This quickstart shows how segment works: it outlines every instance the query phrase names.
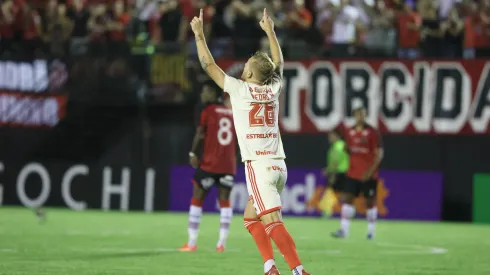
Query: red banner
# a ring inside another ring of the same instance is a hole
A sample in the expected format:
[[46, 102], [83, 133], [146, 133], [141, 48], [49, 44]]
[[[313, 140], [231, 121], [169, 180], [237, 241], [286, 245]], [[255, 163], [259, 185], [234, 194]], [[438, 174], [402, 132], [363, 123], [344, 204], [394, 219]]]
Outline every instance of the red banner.
[[[378, 128], [384, 133], [401, 134], [490, 134], [489, 126], [490, 116], [490, 61], [480, 60], [422, 61], [339, 61], [308, 60], [304, 61], [286, 62], [284, 72], [280, 122], [282, 131], [288, 133], [313, 133], [324, 132], [340, 127], [353, 125], [351, 113], [353, 102], [358, 101], [367, 106], [369, 123]], [[219, 64], [229, 75], [240, 76], [244, 62], [235, 60], [219, 60]]]

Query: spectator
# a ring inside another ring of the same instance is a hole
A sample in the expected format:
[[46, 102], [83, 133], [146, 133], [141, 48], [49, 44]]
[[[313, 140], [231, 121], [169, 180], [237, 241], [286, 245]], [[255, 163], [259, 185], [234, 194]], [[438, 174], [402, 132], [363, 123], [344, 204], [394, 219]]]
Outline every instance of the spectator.
[[440, 19], [444, 19], [448, 18], [448, 17], [451, 12], [457, 5], [458, 4], [462, 2], [462, 0], [438, 0], [439, 12], [439, 17]]
[[60, 3], [57, 7], [57, 13], [54, 15], [50, 15], [50, 18], [47, 24], [46, 34], [44, 38], [48, 45], [49, 52], [54, 55], [59, 57], [63, 56], [66, 52], [70, 38], [72, 34], [74, 24], [68, 17], [66, 13], [66, 5]]
[[418, 29], [421, 24], [421, 18], [419, 14], [414, 10], [410, 4], [404, 3], [399, 1], [394, 5], [396, 13], [396, 23], [398, 35], [398, 56], [401, 58], [408, 58], [412, 59], [419, 56], [420, 36]]
[[124, 41], [126, 37], [126, 33], [125, 30], [130, 20], [130, 16], [125, 10], [125, 5], [123, 0], [117, 0], [113, 3], [107, 28], [110, 32], [110, 36], [111, 40], [116, 41]]
[[165, 43], [174, 42], [184, 43], [186, 39], [187, 35], [187, 27], [183, 25], [187, 23], [179, 7], [179, 3], [175, 0], [170, 0], [161, 4], [159, 9], [160, 15], [158, 21], [158, 27], [160, 36], [160, 40]]
[[285, 24], [288, 29], [290, 33], [291, 37], [304, 39], [308, 29], [310, 28], [312, 21], [312, 15], [310, 11], [304, 7], [304, 0], [292, 0], [291, 7], [288, 11], [286, 15]]
[[90, 46], [90, 50], [93, 55], [98, 56], [103, 56], [107, 53], [106, 48], [107, 36], [109, 28], [108, 28], [111, 21], [110, 15], [108, 14], [106, 6], [103, 2], [99, 4], [96, 4], [92, 11], [91, 15], [88, 21], [88, 29], [90, 32], [89, 36], [91, 41]]
[[431, 0], [419, 0], [417, 7], [422, 19], [421, 25], [417, 26], [420, 32], [421, 38], [421, 42], [420, 47], [424, 57], [431, 58], [436, 58], [441, 56], [441, 48], [442, 38], [443, 34], [438, 16], [437, 6], [435, 2]]
[[475, 13], [472, 19], [473, 25], [473, 29], [475, 37], [475, 41], [476, 55], [479, 56], [483, 56], [487, 57], [490, 56], [490, 0], [481, 0], [478, 5], [477, 11]]
[[138, 31], [141, 32], [143, 28], [145, 32], [149, 32], [151, 31], [150, 24], [151, 20], [157, 17], [158, 11], [158, 5], [156, 0], [136, 0], [135, 3], [135, 10], [137, 14], [138, 22], [136, 23], [140, 26], [138, 26]]
[[388, 57], [393, 55], [395, 51], [396, 41], [396, 32], [394, 26], [394, 12], [390, 9], [386, 7], [384, 0], [376, 0], [374, 7], [365, 6], [365, 9], [370, 18], [371, 26], [366, 35], [365, 47], [370, 51], [370, 54]]
[[50, 25], [52, 20], [55, 20], [56, 16], [57, 18], [58, 8], [58, 1], [56, 0], [49, 0], [44, 9], [43, 8], [44, 12], [42, 14], [42, 20], [44, 28], [44, 31], [47, 31], [48, 27], [48, 25]]
[[441, 27], [444, 35], [443, 38], [443, 48], [442, 46], [443, 57], [450, 58], [463, 58], [464, 27], [464, 21], [459, 16], [457, 9], [453, 8], [449, 14], [447, 19], [441, 23]]
[[218, 58], [222, 56], [227, 54], [230, 50], [232, 33], [232, 23], [226, 18], [227, 12], [227, 8], [231, 2], [231, 0], [213, 0], [214, 16], [212, 17], [211, 30], [212, 28], [211, 41], [211, 50], [214, 56]]
[[43, 43], [41, 38], [43, 37], [42, 24], [41, 17], [37, 11], [32, 8], [31, 4], [25, 3], [21, 3], [21, 10], [18, 23], [19, 30], [22, 34], [22, 41], [21, 45], [25, 53], [30, 54], [38, 54], [42, 47]]
[[[332, 4], [328, 4], [328, 8], [324, 9], [318, 17], [318, 21], [323, 34], [327, 34], [331, 33], [331, 35], [328, 39], [331, 43], [331, 55], [334, 57], [346, 57], [354, 55], [356, 51], [355, 46], [358, 30], [362, 29], [361, 14], [357, 8], [351, 4], [351, 0], [340, 0], [339, 6], [336, 7]], [[331, 25], [331, 32], [329, 29], [329, 25]]]
[[231, 4], [230, 11], [234, 19], [233, 24], [234, 29], [240, 31], [235, 31], [234, 35], [235, 49], [235, 53], [240, 59], [248, 56], [253, 52], [259, 49], [260, 38], [262, 37], [263, 33], [260, 29], [257, 23], [260, 18], [260, 14], [265, 3], [259, 0], [234, 0]]
[[69, 8], [67, 12], [67, 16], [73, 23], [73, 30], [71, 34], [72, 38], [71, 39], [70, 52], [76, 55], [85, 53], [87, 51], [88, 35], [88, 21], [90, 17], [90, 13], [84, 5], [83, 0], [73, 0], [72, 4]]
[[289, 42], [285, 46], [286, 52], [290, 58], [298, 59], [307, 57], [308, 53], [308, 46], [307, 42], [309, 37], [311, 37], [310, 27], [312, 22], [312, 15], [310, 11], [305, 8], [304, 0], [289, 0], [286, 7], [286, 13], [284, 25], [285, 29], [287, 32], [286, 36]]
[[203, 8], [204, 24], [204, 34], [207, 39], [209, 39], [211, 35], [212, 29], [212, 23], [215, 12], [215, 10], [211, 5], [207, 5], [207, 1], [203, 0], [181, 0], [181, 8], [184, 18], [182, 25], [183, 30], [182, 34], [186, 34], [185, 37], [181, 38], [180, 41], [184, 41], [188, 40], [188, 53], [192, 56], [197, 56], [197, 50], [193, 33], [189, 27], [189, 24], [193, 17], [199, 15], [199, 10]]
[[18, 11], [17, 7], [14, 4], [12, 0], [7, 0], [0, 4], [0, 47], [5, 50], [11, 50], [14, 36], [14, 20]]

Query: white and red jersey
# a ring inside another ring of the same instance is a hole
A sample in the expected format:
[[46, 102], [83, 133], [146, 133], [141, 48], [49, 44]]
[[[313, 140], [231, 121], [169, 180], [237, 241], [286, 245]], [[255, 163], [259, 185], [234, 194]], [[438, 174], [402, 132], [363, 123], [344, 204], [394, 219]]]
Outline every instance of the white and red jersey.
[[242, 161], [265, 159], [285, 159], [285, 155], [278, 124], [279, 110], [279, 98], [281, 91], [282, 81], [278, 81], [270, 85], [259, 85], [242, 81], [226, 75], [224, 83], [224, 91], [230, 95], [230, 101], [232, 106], [234, 123], [238, 142], [241, 151]]

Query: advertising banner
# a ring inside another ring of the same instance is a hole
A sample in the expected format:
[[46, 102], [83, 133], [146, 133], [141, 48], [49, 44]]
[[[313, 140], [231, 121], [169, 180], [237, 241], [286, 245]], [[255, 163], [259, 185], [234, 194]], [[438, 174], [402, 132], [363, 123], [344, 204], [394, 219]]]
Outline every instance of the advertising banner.
[[[442, 192], [443, 178], [441, 173], [433, 172], [403, 171], [381, 171], [380, 175], [381, 179], [378, 190], [378, 207], [381, 218], [392, 219], [417, 220], [441, 220]], [[288, 169], [288, 180], [286, 186], [281, 195], [283, 204], [283, 213], [287, 215], [308, 216], [316, 216], [320, 213], [307, 210], [306, 203], [313, 195], [317, 186], [325, 182], [325, 178], [322, 174], [320, 169]], [[194, 171], [190, 166], [174, 166], [171, 171], [170, 186], [169, 211], [188, 211], [193, 186], [191, 182]], [[246, 187], [244, 171], [243, 167], [238, 169], [235, 181], [236, 182], [231, 194], [231, 204], [236, 212], [243, 212], [248, 200], [248, 193]], [[215, 187], [208, 195], [203, 207], [204, 211], [215, 212], [219, 209]], [[365, 210], [361, 199], [355, 203], [358, 214], [363, 214]], [[339, 212], [339, 206], [334, 210]]]
[[106, 164], [95, 164], [57, 162], [46, 162], [12, 163], [0, 161], [0, 205], [21, 205], [29, 208], [43, 206], [66, 207], [80, 212], [87, 209], [116, 210], [124, 211], [135, 210], [142, 210], [149, 212], [156, 210], [166, 210], [168, 192], [166, 184], [155, 184], [163, 181], [163, 175], [157, 173], [153, 167], [144, 167], [136, 163], [130, 163], [126, 165]]
[[20, 127], [52, 127], [58, 124], [59, 120], [64, 117], [65, 113], [67, 94], [61, 91], [69, 77], [65, 63], [59, 60], [48, 60], [38, 59], [36, 60], [0, 60], [0, 127], [7, 127], [11, 126]]
[[[403, 134], [490, 134], [489, 124], [490, 118], [490, 62], [483, 60], [421, 61], [397, 61], [369, 60], [355, 61], [333, 60], [305, 60], [285, 63], [284, 70], [280, 125], [283, 133], [316, 133], [351, 125], [353, 121], [351, 114], [353, 101], [362, 102], [368, 109], [368, 121], [384, 133]], [[239, 77], [245, 62], [237, 60], [221, 60], [217, 63], [230, 75]]]

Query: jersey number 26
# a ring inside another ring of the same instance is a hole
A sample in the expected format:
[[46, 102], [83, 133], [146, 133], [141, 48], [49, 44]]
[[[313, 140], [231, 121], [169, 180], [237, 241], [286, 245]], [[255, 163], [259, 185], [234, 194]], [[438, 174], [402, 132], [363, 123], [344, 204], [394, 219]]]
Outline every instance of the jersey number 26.
[[251, 103], [252, 108], [249, 113], [249, 126], [251, 127], [255, 127], [266, 126], [271, 127], [275, 126], [275, 106], [276, 105], [268, 103], [270, 104]]

